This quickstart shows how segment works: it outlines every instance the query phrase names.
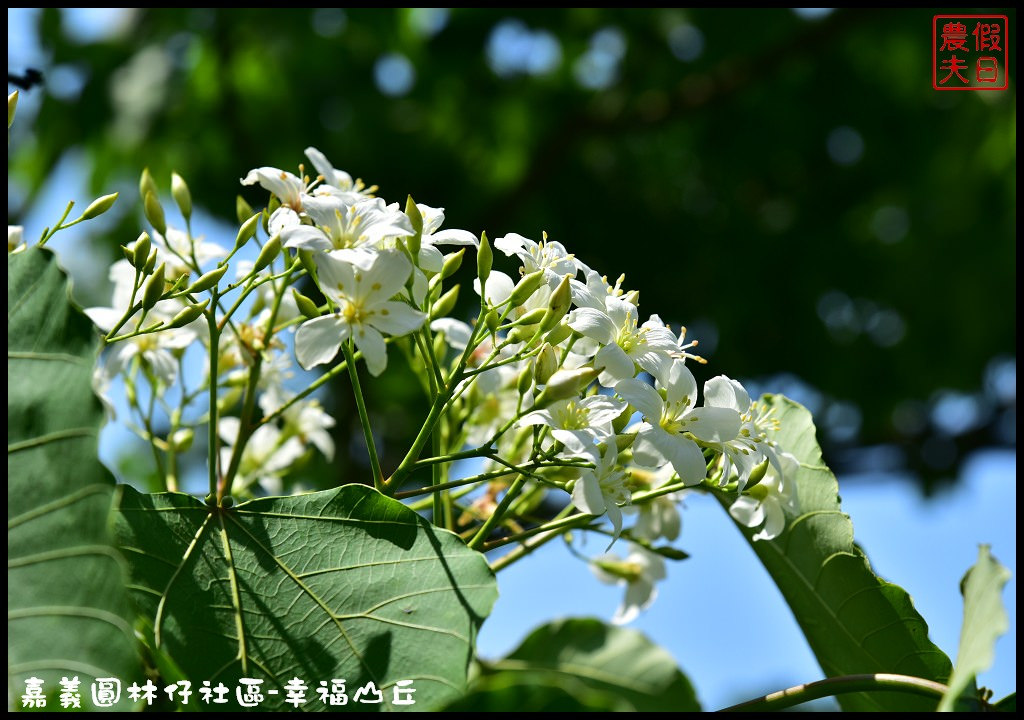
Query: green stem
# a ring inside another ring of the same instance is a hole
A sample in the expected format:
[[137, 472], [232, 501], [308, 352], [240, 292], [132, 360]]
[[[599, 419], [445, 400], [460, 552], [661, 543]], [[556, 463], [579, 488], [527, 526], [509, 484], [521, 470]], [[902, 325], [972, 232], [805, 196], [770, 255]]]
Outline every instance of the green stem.
[[59, 230], [69, 226], [64, 226], [63, 223], [69, 214], [74, 205], [74, 201], [69, 201], [63, 214], [58, 223], [46, 232], [43, 234], [38, 244], [42, 248]]
[[542, 533], [555, 530], [562, 530], [588, 524], [598, 516], [579, 513], [546, 523], [519, 533], [485, 543], [482, 548], [485, 552]]
[[369, 456], [373, 475], [375, 488], [384, 494], [387, 488], [384, 482], [368, 416], [351, 345], [351, 340], [343, 342], [342, 346], [351, 382]]
[[492, 514], [487, 519], [473, 538], [468, 544], [468, 548], [480, 550], [492, 530], [501, 520], [509, 506], [522, 489], [526, 479], [526, 475], [520, 474], [506, 492], [499, 504]]
[[[536, 535], [491, 564], [492, 572], [497, 572], [526, 556], [541, 546], [563, 534], [563, 529], [557, 528], [544, 533]], [[571, 511], [572, 506], [566, 506], [548, 525], [562, 520], [567, 513]]]
[[[290, 408], [295, 404], [307, 397], [320, 387], [337, 375], [348, 368], [348, 361], [342, 361], [314, 381], [305, 389], [290, 399], [278, 409], [267, 415], [258, 423], [254, 426], [254, 430], [263, 425], [273, 421], [280, 417]], [[357, 352], [354, 356], [357, 359], [361, 357], [361, 353]]]
[[208, 432], [208, 457], [210, 498], [217, 497], [218, 481], [217, 469], [218, 457], [218, 410], [217, 406], [219, 341], [220, 331], [217, 325], [215, 310], [217, 299], [217, 291], [215, 287], [211, 292], [213, 303], [205, 312], [209, 330], [210, 357], [209, 366], [209, 409]]
[[[413, 510], [416, 511], [426, 510], [427, 508], [432, 507], [432, 498], [425, 498], [409, 504], [408, 507]], [[450, 495], [452, 501], [457, 500], [475, 489], [472, 487], [465, 487], [460, 490]]]
[[948, 690], [947, 686], [940, 683], [912, 676], [882, 673], [841, 676], [799, 685], [739, 704], [724, 708], [720, 712], [774, 711], [786, 708], [815, 699], [842, 694], [856, 692], [896, 691], [939, 699]]

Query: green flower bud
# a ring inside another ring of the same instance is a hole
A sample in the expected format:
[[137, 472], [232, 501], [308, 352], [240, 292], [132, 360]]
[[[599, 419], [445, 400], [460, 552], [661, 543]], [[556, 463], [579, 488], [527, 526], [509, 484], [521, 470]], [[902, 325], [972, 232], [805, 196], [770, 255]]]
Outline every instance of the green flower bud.
[[440, 275], [441, 279], [446, 279], [458, 271], [461, 266], [465, 251], [465, 247], [458, 250], [445, 258]]
[[478, 250], [477, 255], [478, 276], [483, 284], [489, 276], [493, 263], [493, 255], [486, 233], [482, 233]]
[[627, 426], [634, 410], [628, 406], [623, 412], [612, 421], [613, 430], [616, 434], [620, 434]]
[[174, 452], [179, 453], [187, 452], [192, 446], [194, 438], [194, 431], [189, 428], [183, 428], [178, 430], [169, 437], [171, 448]]
[[155, 196], [158, 195], [158, 189], [154, 180], [147, 166], [142, 172], [139, 185], [140, 197], [144, 200], [147, 194], [151, 193]]
[[16, 111], [19, 95], [19, 91], [16, 90], [8, 95], [8, 129], [12, 126]]
[[136, 268], [141, 270], [145, 265], [149, 257], [151, 246], [150, 236], [144, 231], [137, 239], [132, 249], [133, 258], [132, 263]]
[[492, 309], [485, 314], [484, 322], [491, 334], [494, 334], [498, 329], [500, 322], [500, 318], [497, 312]]
[[171, 320], [168, 326], [170, 328], [180, 328], [193, 322], [200, 317], [210, 301], [205, 299], [202, 303], [188, 306], [175, 315]]
[[546, 341], [551, 343], [553, 345], [558, 345], [572, 335], [573, 331], [565, 322], [554, 327], [546, 336]]
[[165, 289], [165, 265], [163, 262], [153, 275], [148, 279], [143, 292], [142, 307], [145, 311], [151, 309], [159, 300], [163, 296]]
[[300, 250], [298, 252], [298, 256], [303, 267], [306, 271], [308, 275], [316, 281], [317, 279], [317, 271], [315, 263], [313, 259], [313, 252], [309, 250]]
[[744, 491], [748, 491], [759, 484], [764, 478], [767, 472], [769, 465], [769, 460], [767, 457], [760, 463], [754, 467], [744, 487]]
[[236, 195], [236, 215], [237, 221], [241, 224], [243, 223], [255, 213], [249, 203], [240, 195]]
[[570, 277], [566, 275], [554, 291], [551, 296], [545, 317], [541, 322], [541, 331], [546, 332], [554, 328], [565, 315], [568, 311], [571, 304]]
[[146, 217], [157, 232], [162, 235], [166, 235], [167, 227], [163, 209], [155, 193], [148, 191], [144, 198], [144, 211]]
[[455, 306], [458, 296], [460, 285], [456, 284], [443, 295], [433, 304], [430, 314], [430, 319], [432, 320], [447, 316]]
[[600, 372], [592, 368], [579, 368], [571, 370], [559, 369], [550, 378], [543, 391], [537, 400], [537, 407], [545, 407], [556, 401], [573, 397], [577, 395], [592, 382], [597, 378]]
[[200, 276], [187, 290], [188, 293], [193, 294], [207, 290], [215, 286], [227, 271], [228, 265], [224, 264]]
[[534, 363], [527, 363], [521, 371], [517, 380], [517, 391], [520, 396], [525, 395], [533, 385], [534, 376], [535, 370]]
[[515, 325], [520, 326], [528, 326], [535, 325], [543, 319], [547, 311], [545, 308], [536, 308], [519, 317], [514, 322]]
[[260, 219], [260, 212], [252, 215], [242, 223], [236, 236], [235, 249], [239, 248], [255, 235]]
[[534, 294], [543, 282], [545, 271], [542, 269], [530, 273], [524, 276], [514, 288], [510, 296], [509, 301], [511, 307], [519, 307]]
[[96, 199], [88, 206], [81, 216], [83, 220], [88, 220], [103, 214], [113, 206], [117, 199], [119, 194], [115, 192]]
[[[153, 273], [158, 252], [156, 248], [152, 248], [146, 261], [140, 271], [142, 275], [147, 277]], [[138, 260], [138, 253], [135, 254]]]
[[192, 213], [192, 201], [189, 189], [184, 179], [177, 173], [173, 171], [171, 181], [171, 194], [184, 218], [189, 221]]
[[280, 234], [275, 234], [264, 246], [258, 256], [253, 267], [253, 272], [257, 272], [268, 266], [277, 257], [281, 250], [281, 241]]
[[558, 356], [554, 348], [549, 344], [545, 342], [536, 358], [534, 373], [534, 377], [539, 385], [546, 385], [553, 375], [558, 369]]
[[418, 207], [409, 194], [405, 208], [405, 213], [409, 219], [415, 234], [405, 238], [409, 250], [414, 258], [418, 256], [421, 246], [423, 223], [423, 219]]
[[306, 317], [310, 319], [314, 319], [321, 316], [319, 309], [311, 299], [297, 291], [295, 288], [291, 288], [292, 295], [300, 312]]
[[130, 248], [126, 246], [121, 246], [121, 249], [124, 256], [133, 267], [135, 266], [135, 256], [134, 251]]
[[635, 582], [641, 579], [642, 575], [642, 571], [640, 567], [637, 563], [632, 563], [607, 559], [595, 559], [591, 561], [597, 568], [614, 577], [624, 579], [628, 582]]

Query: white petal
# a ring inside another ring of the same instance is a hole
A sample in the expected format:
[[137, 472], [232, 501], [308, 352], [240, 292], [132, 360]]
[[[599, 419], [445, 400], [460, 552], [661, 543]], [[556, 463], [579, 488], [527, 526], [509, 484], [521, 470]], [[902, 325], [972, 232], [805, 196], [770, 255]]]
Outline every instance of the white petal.
[[563, 444], [568, 451], [572, 453], [580, 453], [584, 452], [588, 445], [593, 446], [593, 437], [584, 431], [576, 430], [567, 430], [559, 428], [553, 428], [551, 433], [554, 438]]
[[606, 314], [590, 308], [578, 308], [570, 314], [568, 324], [574, 330], [605, 345], [610, 344], [617, 333], [617, 327]]
[[516, 424], [520, 426], [526, 426], [541, 425], [551, 427], [555, 427], [555, 422], [549, 410], [545, 409], [531, 412], [521, 418]]
[[593, 515], [600, 515], [605, 513], [606, 509], [605, 499], [601, 491], [599, 483], [593, 472], [584, 472], [574, 485], [571, 495], [574, 506], [582, 512]]
[[395, 251], [386, 251], [380, 253], [370, 269], [362, 273], [356, 273], [356, 281], [360, 288], [358, 297], [366, 298], [367, 302], [380, 302], [388, 300], [399, 292], [404, 286], [409, 277], [412, 270], [412, 264], [402, 253]]
[[603, 395], [595, 395], [586, 398], [579, 403], [581, 407], [586, 408], [588, 412], [587, 415], [588, 422], [593, 426], [601, 425], [610, 422], [620, 415], [627, 405], [621, 400]]
[[750, 408], [750, 397], [740, 383], [724, 375], [719, 375], [706, 382], [704, 388], [704, 401], [706, 406], [730, 408], [744, 414]]
[[697, 385], [692, 373], [682, 360], [677, 360], [669, 366], [667, 377], [658, 378], [666, 392], [666, 402], [674, 405], [684, 398], [688, 398], [686, 405], [687, 409], [692, 407], [696, 404], [697, 396]]
[[218, 423], [218, 434], [225, 443], [232, 446], [236, 443], [238, 436], [240, 426], [240, 422], [238, 418], [229, 416], [219, 418]]
[[740, 415], [734, 409], [722, 407], [703, 407], [694, 409], [687, 414], [686, 419], [685, 430], [692, 433], [702, 440], [709, 442], [729, 442], [738, 436], [741, 424]]
[[307, 321], [300, 326], [295, 335], [295, 350], [297, 361], [302, 368], [307, 370], [317, 365], [328, 362], [336, 356], [343, 342], [349, 337], [349, 326], [340, 318], [334, 315], [330, 315]]
[[388, 301], [377, 306], [368, 315], [366, 322], [386, 334], [394, 336], [402, 336], [419, 328], [426, 318], [425, 314], [412, 308], [404, 302], [394, 301]]
[[281, 233], [281, 238], [285, 247], [291, 248], [323, 251], [332, 249], [333, 245], [328, 237], [318, 228], [306, 225], [284, 227]]
[[613, 343], [601, 348], [594, 358], [594, 368], [604, 369], [613, 381], [601, 383], [609, 387], [615, 387], [619, 381], [633, 378], [636, 374], [634, 362], [618, 345]]
[[536, 243], [516, 233], [511, 233], [494, 240], [493, 245], [495, 248], [500, 250], [506, 255], [510, 257], [522, 252], [531, 246], [536, 247]]
[[288, 468], [305, 453], [305, 448], [301, 440], [296, 437], [291, 437], [269, 457], [261, 467], [261, 471], [267, 473], [277, 473]]
[[456, 245], [469, 246], [478, 246], [479, 242], [476, 236], [468, 231], [457, 229], [446, 229], [434, 233], [424, 238], [434, 244]]
[[300, 220], [298, 214], [290, 208], [285, 206], [281, 206], [272, 213], [268, 221], [268, 227], [271, 235], [281, 233], [284, 229], [294, 227], [300, 226]]
[[649, 439], [671, 464], [682, 481], [689, 486], [696, 485], [703, 481], [706, 476], [706, 462], [703, 455], [695, 442], [680, 435], [672, 435], [655, 427], [655, 432], [651, 433]]
[[761, 503], [749, 496], [745, 495], [741, 495], [729, 508], [729, 513], [736, 521], [745, 526], [751, 528], [759, 526], [764, 521], [764, 511]]
[[[103, 332], [110, 332], [123, 315], [125, 311], [120, 311], [114, 308], [102, 307], [85, 308], [85, 313]], [[130, 320], [128, 325], [133, 324]]]
[[[511, 294], [514, 287], [514, 283], [510, 277], [504, 273], [495, 271], [490, 274], [486, 283], [486, 300], [493, 306], [498, 306], [505, 302]], [[478, 278], [474, 280], [474, 289], [479, 296], [480, 293], [480, 282]]]
[[615, 387], [615, 392], [627, 402], [641, 412], [643, 416], [655, 424], [660, 421], [664, 406], [662, 399], [658, 393], [653, 387], [638, 379], [629, 379], [620, 381]]
[[653, 583], [644, 579], [627, 584], [626, 594], [622, 604], [612, 618], [613, 624], [621, 625], [631, 622], [639, 616], [640, 612], [650, 606], [657, 597], [657, 590]]
[[424, 270], [435, 273], [440, 272], [443, 267], [444, 261], [444, 256], [439, 249], [432, 245], [427, 243], [422, 243], [418, 258], [419, 266]]
[[761, 531], [754, 535], [753, 540], [771, 540], [780, 535], [784, 529], [785, 525], [785, 518], [783, 510], [777, 499], [769, 495], [762, 501], [761, 505], [764, 515], [764, 526]]
[[387, 361], [387, 354], [386, 345], [383, 337], [374, 327], [363, 326], [353, 331], [353, 338], [356, 346], [362, 353], [368, 369], [372, 376], [378, 376], [386, 369]]
[[465, 322], [452, 318], [444, 317], [432, 321], [430, 327], [432, 331], [443, 333], [449, 345], [455, 350], [465, 349], [470, 339], [472, 331], [471, 327]]

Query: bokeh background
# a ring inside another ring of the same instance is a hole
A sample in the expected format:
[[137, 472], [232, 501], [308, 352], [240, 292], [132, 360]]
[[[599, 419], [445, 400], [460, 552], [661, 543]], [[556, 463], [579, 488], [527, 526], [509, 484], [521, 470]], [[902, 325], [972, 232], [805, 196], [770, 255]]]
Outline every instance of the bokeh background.
[[[613, 10], [321, 9], [312, 10], [122, 9], [8, 9], [9, 92], [35, 68], [44, 82], [22, 92], [18, 120], [9, 136], [8, 217], [32, 238], [59, 216], [65, 202], [121, 190], [121, 202], [100, 221], [62, 233], [52, 243], [73, 273], [76, 297], [86, 307], [109, 301], [106, 268], [142, 227], [136, 179], [146, 165], [166, 188], [172, 168], [186, 177], [202, 213], [196, 225], [212, 239], [231, 238], [237, 192], [259, 204], [263, 197], [236, 180], [261, 164], [294, 169], [307, 145], [317, 146], [339, 167], [380, 186], [383, 197], [446, 207], [447, 225], [496, 236], [515, 231], [538, 240], [544, 230], [588, 263], [640, 290], [641, 309], [687, 327], [710, 362], [703, 377], [726, 372], [756, 391], [785, 392], [814, 411], [826, 459], [836, 471], [857, 534], [880, 574], [910, 590], [940, 646], [956, 655], [960, 604], [957, 582], [983, 541], [1015, 571], [1016, 169], [1015, 10], [992, 11], [1009, 15], [1010, 89], [998, 92], [936, 92], [931, 85], [931, 20], [938, 10]], [[672, 568], [658, 603], [636, 625], [673, 651], [709, 709], [821, 675], [790, 615], [756, 559], [717, 507], [690, 497], [680, 545], [695, 557]], [[499, 578], [503, 597], [480, 639], [483, 654], [509, 651], [532, 625], [565, 614], [611, 616], [620, 591], [599, 586], [564, 547], [552, 546]], [[418, 427], [418, 385], [399, 370], [369, 397], [389, 465]], [[325, 487], [366, 474], [361, 437], [343, 385], [322, 400], [338, 418], [336, 462], [306, 467], [307, 483]], [[1004, 593], [1014, 624], [997, 648], [996, 669], [982, 678], [1000, 696], [1015, 689], [1015, 582]], [[146, 455], [123, 435], [107, 435], [102, 452], [124, 479], [145, 484]]]

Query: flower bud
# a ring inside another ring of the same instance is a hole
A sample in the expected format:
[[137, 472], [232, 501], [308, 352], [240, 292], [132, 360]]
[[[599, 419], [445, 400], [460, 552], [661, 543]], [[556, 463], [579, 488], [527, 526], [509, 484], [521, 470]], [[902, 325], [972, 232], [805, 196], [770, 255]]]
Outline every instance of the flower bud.
[[148, 260], [151, 248], [151, 242], [149, 234], [143, 231], [136, 241], [132, 249], [133, 258], [132, 263], [137, 269], [142, 270]]
[[535, 367], [534, 363], [527, 363], [520, 372], [517, 381], [517, 391], [520, 396], [525, 395], [533, 385], [535, 371]]
[[439, 298], [432, 306], [430, 314], [430, 319], [432, 320], [447, 316], [453, 309], [457, 300], [459, 291], [460, 285], [456, 284]]
[[306, 271], [308, 275], [316, 281], [317, 279], [317, 270], [312, 251], [299, 249], [298, 256], [303, 267]]
[[189, 305], [174, 316], [168, 324], [168, 328], [178, 328], [183, 327], [191, 323], [200, 317], [210, 301], [205, 299], [202, 303], [194, 305]]
[[228, 269], [228, 265], [224, 264], [200, 276], [193, 284], [189, 286], [186, 292], [192, 294], [207, 290], [215, 286], [223, 276]]
[[753, 468], [742, 490], [749, 490], [760, 483], [766, 475], [769, 465], [769, 459], [766, 457], [763, 461]]
[[189, 221], [192, 213], [192, 201], [189, 189], [184, 179], [177, 173], [173, 171], [171, 181], [171, 194], [184, 218]]
[[558, 357], [554, 347], [545, 342], [536, 358], [534, 370], [534, 377], [539, 385], [546, 385], [558, 368]]
[[236, 237], [235, 246], [236, 250], [242, 246], [255, 235], [260, 218], [260, 212], [252, 215], [241, 224]]
[[[156, 248], [152, 248], [148, 257], [140, 271], [143, 276], [147, 277], [153, 273], [158, 252]], [[138, 253], [135, 254], [138, 260]]]
[[310, 319], [314, 319], [321, 316], [319, 309], [311, 299], [297, 291], [295, 288], [291, 288], [292, 295], [300, 312], [306, 317]]
[[169, 439], [171, 448], [173, 452], [180, 453], [186, 452], [191, 448], [194, 438], [194, 431], [189, 428], [181, 428], [171, 435]]
[[268, 266], [277, 257], [281, 250], [281, 239], [280, 234], [275, 234], [264, 246], [258, 256], [253, 267], [253, 272], [258, 272]]
[[497, 312], [492, 309], [485, 314], [484, 321], [486, 326], [492, 335], [498, 330], [500, 322], [500, 318]]
[[236, 195], [236, 216], [237, 220], [240, 224], [245, 223], [247, 219], [251, 217], [254, 213], [253, 209], [245, 199], [240, 195]]
[[556, 401], [570, 398], [577, 395], [599, 376], [600, 372], [592, 368], [579, 368], [571, 370], [559, 369], [550, 378], [543, 391], [537, 400], [537, 407], [544, 407]]
[[12, 126], [16, 111], [19, 95], [19, 91], [16, 90], [8, 95], [8, 129]]
[[558, 345], [572, 335], [573, 331], [569, 325], [565, 323], [561, 323], [549, 332], [546, 337], [545, 340], [553, 345]]
[[121, 248], [123, 255], [134, 268], [135, 262], [135, 255], [134, 250], [126, 246], [122, 245]]
[[567, 274], [553, 292], [551, 296], [545, 317], [541, 322], [541, 331], [546, 332], [553, 329], [565, 315], [568, 311], [571, 304], [570, 278]]
[[[633, 410], [628, 407], [614, 419], [613, 418], [612, 425], [613, 430], [618, 436], [627, 427], [632, 416]], [[632, 435], [630, 435], [630, 440], [632, 443]], [[620, 446], [620, 450], [625, 449]]]
[[628, 582], [636, 582], [642, 578], [642, 572], [640, 566], [636, 563], [614, 560], [603, 558], [598, 558], [591, 561], [598, 569], [614, 577], [624, 579]]
[[155, 193], [151, 192], [147, 192], [144, 198], [144, 212], [146, 217], [157, 232], [161, 235], [166, 235], [167, 227], [163, 209]]
[[159, 300], [163, 296], [165, 289], [165, 265], [163, 262], [153, 275], [148, 279], [143, 292], [142, 307], [145, 311], [151, 309]]
[[409, 219], [413, 229], [414, 234], [405, 238], [409, 251], [414, 257], [418, 256], [421, 247], [421, 243], [423, 226], [423, 218], [418, 207], [409, 194], [405, 208], [405, 214]]
[[141, 173], [139, 186], [140, 196], [144, 200], [147, 194], [158, 195], [158, 189], [154, 180], [147, 166]]
[[547, 311], [545, 308], [536, 308], [519, 317], [514, 322], [515, 325], [520, 326], [528, 326], [535, 325], [543, 319]]
[[542, 269], [530, 273], [523, 277], [514, 288], [509, 298], [510, 307], [519, 307], [534, 294], [543, 282], [545, 271]]
[[478, 250], [477, 255], [478, 276], [483, 284], [489, 276], [493, 263], [493, 255], [486, 233], [482, 233]]
[[111, 208], [118, 198], [118, 193], [115, 192], [96, 199], [88, 206], [81, 216], [83, 220], [88, 220], [101, 215]]
[[460, 268], [466, 248], [462, 248], [457, 251], [447, 256], [444, 261], [440, 275], [441, 279], [446, 279], [454, 274]]

